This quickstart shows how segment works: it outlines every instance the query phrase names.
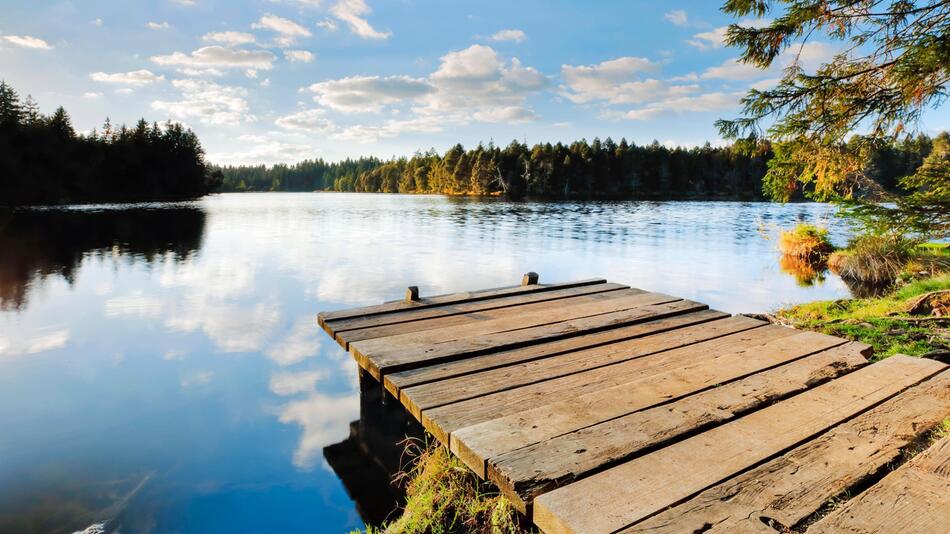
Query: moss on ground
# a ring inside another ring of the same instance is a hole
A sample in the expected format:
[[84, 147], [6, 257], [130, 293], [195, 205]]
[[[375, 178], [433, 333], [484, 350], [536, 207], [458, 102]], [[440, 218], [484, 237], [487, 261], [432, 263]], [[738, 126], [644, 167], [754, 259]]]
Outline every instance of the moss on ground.
[[413, 467], [403, 475], [407, 496], [406, 505], [399, 518], [379, 528], [369, 528], [366, 534], [419, 534], [426, 533], [441, 534], [468, 533], [491, 534], [522, 534], [537, 532], [523, 516], [489, 483], [480, 480], [457, 458], [444, 447], [433, 445], [421, 451], [415, 459]]
[[903, 284], [882, 297], [813, 302], [781, 310], [776, 315], [783, 321], [797, 328], [817, 331], [867, 343], [875, 348], [875, 359], [881, 359], [899, 353], [910, 355], [922, 355], [930, 352], [950, 350], [950, 330], [947, 326], [948, 321], [908, 314], [907, 307], [915, 298], [934, 291], [950, 290], [950, 275], [943, 275]]

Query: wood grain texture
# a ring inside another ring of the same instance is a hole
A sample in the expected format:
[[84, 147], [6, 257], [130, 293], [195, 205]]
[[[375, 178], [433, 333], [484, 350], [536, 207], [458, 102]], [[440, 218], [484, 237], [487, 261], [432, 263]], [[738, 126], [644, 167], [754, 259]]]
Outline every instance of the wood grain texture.
[[[484, 354], [477, 357], [440, 363], [388, 374], [384, 378], [385, 388], [398, 398], [400, 390], [408, 387], [534, 360], [552, 356], [663, 332], [692, 325], [729, 318], [727, 313], [712, 310], [694, 312], [593, 333], [583, 336], [570, 337], [523, 347]], [[747, 325], [749, 329], [767, 324], [763, 321], [742, 317], [742, 324]]]
[[[565, 395], [558, 389], [548, 389], [546, 398], [535, 397], [532, 404], [507, 414], [495, 415], [451, 431], [450, 448], [478, 474], [485, 473], [486, 459], [519, 447], [535, 443], [616, 417], [662, 403], [794, 360], [845, 343], [842, 339], [811, 332], [801, 332], [777, 326], [770, 326], [719, 339], [728, 343], [717, 345], [718, 340], [673, 350], [583, 373], [581, 378], [602, 387], [574, 387]], [[423, 413], [424, 425], [427, 416], [445, 426], [445, 421], [436, 414], [440, 408]], [[462, 416], [471, 421], [473, 409]]]
[[[390, 314], [365, 316], [326, 322], [327, 326], [334, 332], [337, 339], [357, 340], [435, 328], [453, 324], [451, 321], [437, 321], [453, 317], [468, 316], [476, 320], [485, 320], [493, 317], [484, 314], [510, 308], [559, 301], [590, 295], [626, 290], [628, 294], [645, 293], [621, 284], [605, 283], [592, 285], [518, 295], [478, 301], [444, 305]], [[359, 332], [360, 338], [353, 337]]]
[[595, 471], [631, 458], [642, 451], [727, 421], [786, 397], [857, 369], [868, 362], [862, 353], [868, 346], [860, 344], [847, 344], [689, 396], [675, 402], [628, 414], [524, 447], [523, 441], [502, 444], [504, 448], [518, 447], [488, 459], [488, 476], [523, 513], [537, 495], [572, 482]]
[[759, 322], [745, 317], [736, 317], [686, 327], [620, 342], [484, 371], [404, 389], [400, 397], [405, 406], [418, 418], [423, 410], [525, 385], [555, 378], [689, 345], [746, 330]]
[[[424, 319], [412, 320], [372, 327], [342, 330], [334, 328], [337, 341], [345, 347], [354, 342], [400, 335], [428, 330], [442, 329], [476, 322], [522, 316], [533, 313], [559, 309], [580, 304], [585, 304], [645, 293], [641, 290], [633, 289], [617, 284], [596, 284], [598, 285], [518, 296], [519, 304], [512, 304], [464, 313], [448, 313], [445, 306], [419, 311], [446, 312], [443, 316]], [[469, 306], [494, 304], [503, 299], [492, 300], [459, 305], [454, 308]], [[535, 301], [527, 299], [534, 296]], [[539, 297], [552, 297], [544, 299]]]
[[[489, 439], [478, 441], [487, 443], [500, 435], [510, 435], [513, 414], [529, 417], [546, 418], [539, 429], [546, 429], [560, 418], [556, 410], [545, 410], [545, 406], [612, 387], [619, 394], [633, 395], [629, 403], [645, 408], [648, 404], [671, 400], [675, 396], [662, 388], [678, 382], [683, 394], [714, 385], [723, 374], [714, 370], [720, 361], [744, 361], [751, 352], [792, 359], [803, 354], [793, 346], [763, 351], [760, 347], [800, 333], [792, 329], [774, 325], [769, 325], [685, 347], [646, 356], [612, 365], [426, 410], [422, 411], [422, 424], [437, 438], [450, 445], [449, 434], [463, 428], [496, 419], [509, 418], [494, 425], [487, 425], [481, 429], [492, 435]], [[697, 367], [706, 371], [706, 376], [682, 383], [683, 372], [693, 372]], [[761, 369], [754, 360], [748, 363], [754, 369]], [[842, 344], [845, 340], [835, 340], [833, 344]], [[573, 420], [572, 416], [564, 414], [564, 418]], [[471, 436], [480, 436], [480, 433], [467, 433]]]
[[[630, 301], [622, 311], [610, 312], [551, 322], [541, 319], [540, 326], [516, 326], [508, 327], [495, 321], [486, 321], [487, 328], [471, 331], [471, 327], [478, 327], [482, 325], [469, 325], [457, 327], [460, 331], [444, 333], [439, 341], [416, 342], [407, 340], [403, 343], [379, 343], [393, 338], [352, 343], [351, 353], [360, 365], [378, 379], [384, 374], [456, 359], [568, 337], [573, 337], [603, 330], [706, 309], [706, 305], [684, 300], [669, 301], [661, 296], [650, 296], [661, 302], [654, 304], [636, 304], [633, 298], [616, 300]], [[519, 324], [524, 323], [529, 324], [537, 318], [524, 317], [517, 320]], [[363, 343], [374, 345], [371, 351], [366, 351]], [[581, 305], [575, 308], [601, 305], [597, 304]]]
[[861, 412], [940, 371], [947, 366], [935, 361], [899, 356], [894, 356], [751, 414], [540, 496], [534, 502], [533, 520], [545, 533], [576, 532], [592, 533], [614, 532], [663, 510], [792, 447]]
[[950, 531], [950, 435], [938, 441], [928, 449], [885, 477], [877, 484], [828, 515], [806, 531], [813, 534], [848, 533], [915, 533], [928, 534]]
[[674, 534], [701, 530], [705, 532], [725, 534], [764, 525], [762, 517], [778, 527], [793, 528], [817, 512], [831, 499], [855, 486], [899, 459], [903, 449], [950, 415], [950, 372], [944, 372], [898, 395], [850, 421], [840, 425], [783, 455], [749, 471], [715, 486], [685, 502], [624, 530], [628, 533]]
[[509, 331], [555, 323], [568, 320], [594, 316], [640, 307], [646, 305], [673, 302], [681, 299], [669, 295], [626, 289], [613, 292], [613, 297], [607, 301], [591, 302], [566, 306], [557, 306], [552, 309], [535, 311], [531, 313], [515, 314], [514, 318], [504, 318], [485, 321], [472, 321], [442, 329], [417, 332], [411, 332], [390, 336], [384, 339], [368, 340], [352, 343], [352, 348], [368, 354], [381, 355], [393, 346], [404, 347], [417, 347], [457, 340], [468, 337]]
[[545, 284], [508, 286], [482, 290], [439, 295], [420, 299], [418, 302], [408, 303], [403, 300], [390, 301], [381, 304], [343, 310], [318, 313], [318, 321], [322, 328], [325, 322], [348, 318], [401, 312], [407, 310], [413, 310], [448, 304], [476, 301], [526, 293], [539, 292], [594, 284], [607, 283], [603, 278], [588, 279], [554, 284]]

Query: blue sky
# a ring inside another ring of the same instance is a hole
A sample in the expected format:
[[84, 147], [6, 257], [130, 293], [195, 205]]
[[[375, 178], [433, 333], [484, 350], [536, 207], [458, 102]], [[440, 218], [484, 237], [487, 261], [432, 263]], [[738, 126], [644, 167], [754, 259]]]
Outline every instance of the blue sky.
[[[732, 20], [719, 11], [720, 2], [567, 1], [281, 0], [32, 1], [4, 0], [0, 31], [0, 75], [24, 95], [32, 93], [46, 113], [62, 103], [71, 114], [78, 129], [87, 132], [109, 116], [114, 123], [132, 124], [139, 118], [182, 121], [198, 133], [213, 163], [277, 163], [319, 157], [334, 160], [357, 155], [394, 156], [432, 147], [442, 151], [458, 141], [468, 146], [491, 140], [503, 145], [515, 138], [529, 142], [625, 137], [633, 142], [693, 145], [720, 139], [712, 124], [716, 118], [735, 116], [738, 98], [750, 87], [773, 84], [780, 70], [762, 71], [733, 62], [737, 51], [721, 46], [722, 31]], [[813, 39], [802, 51], [801, 60], [807, 69], [831, 57], [835, 44]], [[928, 113], [919, 128], [930, 133], [950, 128], [947, 108]], [[792, 61], [789, 53], [779, 63]]]

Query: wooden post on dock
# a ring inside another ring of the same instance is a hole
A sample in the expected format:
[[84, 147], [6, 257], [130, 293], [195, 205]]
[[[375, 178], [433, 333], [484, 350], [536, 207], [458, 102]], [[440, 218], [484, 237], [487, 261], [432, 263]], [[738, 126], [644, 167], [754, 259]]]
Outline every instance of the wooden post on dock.
[[405, 299], [407, 303], [417, 302], [420, 300], [419, 295], [419, 290], [417, 286], [409, 286], [406, 291]]
[[539, 275], [534, 272], [528, 272], [523, 275], [522, 286], [533, 285], [537, 284], [539, 280]]

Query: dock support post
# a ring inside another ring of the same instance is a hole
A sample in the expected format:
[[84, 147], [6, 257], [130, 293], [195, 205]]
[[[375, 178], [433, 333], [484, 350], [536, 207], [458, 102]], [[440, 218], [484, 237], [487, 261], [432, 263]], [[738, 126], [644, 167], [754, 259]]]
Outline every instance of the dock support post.
[[534, 272], [529, 272], [524, 274], [521, 285], [524, 286], [537, 284], [539, 279], [539, 275]]
[[417, 286], [409, 286], [406, 291], [405, 299], [407, 303], [417, 302], [420, 300], [419, 295], [419, 290]]

